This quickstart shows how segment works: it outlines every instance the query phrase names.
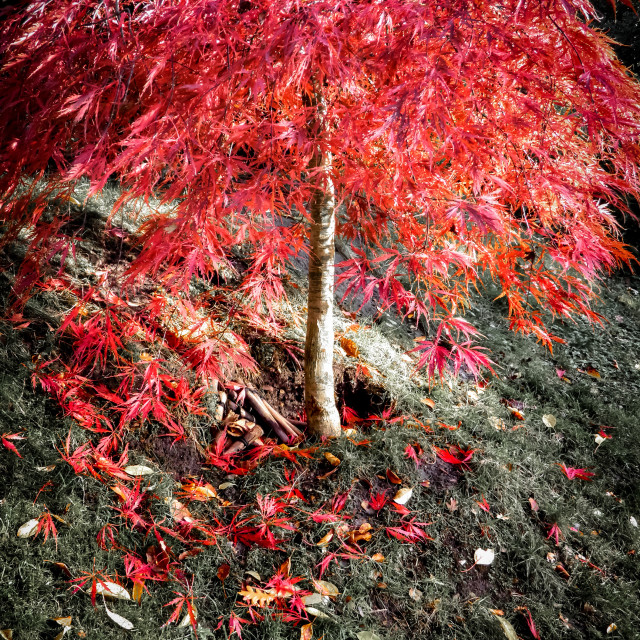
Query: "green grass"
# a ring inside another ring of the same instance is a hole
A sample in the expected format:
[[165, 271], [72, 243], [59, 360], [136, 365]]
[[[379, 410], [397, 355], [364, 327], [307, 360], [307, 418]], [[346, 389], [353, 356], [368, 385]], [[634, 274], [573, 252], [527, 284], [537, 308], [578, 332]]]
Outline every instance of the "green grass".
[[[395, 403], [395, 414], [411, 415], [432, 426], [431, 434], [406, 422], [359, 425], [354, 441], [371, 440], [369, 446], [357, 446], [347, 438], [320, 448], [311, 461], [301, 460], [298, 485], [310, 504], [297, 506], [311, 513], [340, 492], [351, 491], [345, 511], [351, 527], [370, 522], [374, 536], [362, 545], [366, 556], [331, 565], [322, 578], [335, 584], [341, 594], [324, 608], [329, 618], [314, 620], [314, 638], [343, 640], [369, 629], [381, 638], [504, 638], [495, 610], [501, 609], [522, 639], [532, 638], [519, 607], [529, 609], [542, 639], [640, 638], [640, 531], [629, 518], [640, 520], [640, 450], [637, 420], [640, 415], [640, 301], [638, 280], [619, 277], [608, 282], [602, 293], [607, 324], [594, 330], [581, 323], [555, 325], [556, 332], [567, 341], [552, 353], [505, 330], [501, 301], [479, 300], [471, 313], [494, 356], [497, 374], [483, 390], [463, 381], [430, 389], [399, 356], [410, 343], [410, 335], [390, 337], [379, 327], [350, 332], [364, 359], [384, 376], [375, 381], [386, 388], [388, 405]], [[62, 630], [50, 618], [73, 616], [71, 637], [106, 638], [118, 633], [138, 638], [190, 638], [191, 628], [160, 627], [170, 615], [163, 605], [176, 596], [165, 584], [149, 582], [140, 606], [126, 602], [109, 603], [110, 609], [132, 621], [136, 630], [127, 634], [109, 620], [99, 597], [95, 609], [87, 593], [74, 593], [54, 562], [65, 563], [74, 577], [94, 568], [123, 577], [122, 552], [100, 550], [95, 537], [104, 523], [117, 523], [112, 490], [90, 477], [77, 476], [56, 452], [70, 431], [77, 447], [88, 435], [61, 416], [53, 402], [31, 388], [30, 363], [36, 353], [46, 357], [54, 341], [32, 325], [19, 331], [0, 325], [0, 432], [25, 431], [26, 440], [17, 443], [22, 459], [0, 448], [0, 625], [20, 639], [53, 638]], [[310, 590], [325, 552], [315, 544], [337, 524], [312, 522], [301, 512], [288, 512], [299, 531], [283, 533], [282, 552], [236, 546], [223, 539], [183, 563], [194, 579], [200, 638], [227, 638], [229, 612], [247, 617], [238, 594], [251, 570], [266, 580], [290, 557], [292, 575], [303, 577], [300, 585]], [[386, 526], [397, 526], [400, 517], [386, 507], [377, 514], [367, 513], [360, 503], [368, 497], [368, 484], [391, 495], [396, 489], [383, 477], [390, 468], [415, 492], [407, 505], [434, 540], [425, 544], [404, 544], [384, 534]], [[268, 459], [250, 475], [232, 478], [233, 486], [219, 493], [234, 503], [254, 505], [256, 495], [274, 494], [284, 482], [284, 469], [294, 465], [281, 459]], [[60, 518], [57, 541], [16, 537], [19, 526], [43, 512], [44, 505]], [[444, 464], [436, 463], [431, 447], [450, 443], [475, 450], [470, 470], [446, 473]], [[243, 638], [300, 638], [300, 630], [264, 611], [264, 621], [244, 627]], [[592, 470], [593, 482], [567, 479], [555, 463]], [[470, 568], [476, 548], [492, 548], [497, 554], [492, 566]], [[146, 549], [153, 541], [125, 529], [119, 541], [130, 548]], [[175, 481], [166, 473], [153, 480], [157, 496], [171, 496]], [[420, 468], [403, 455], [406, 445], [419, 442], [425, 453]], [[335, 473], [322, 481], [316, 478], [331, 469], [321, 453], [327, 449], [343, 461]], [[519, 423], [504, 404], [507, 399], [523, 403], [524, 427], [511, 430]], [[555, 522], [564, 533], [558, 546], [545, 536]], [[148, 452], [132, 447], [129, 460], [148, 464]], [[612, 437], [597, 447], [594, 436], [604, 424]], [[217, 488], [226, 479], [215, 470], [203, 472]], [[222, 585], [216, 574], [221, 564], [230, 564], [230, 575]], [[212, 514], [218, 508], [192, 503], [193, 513]], [[440, 428], [437, 421], [462, 426], [455, 432]], [[546, 413], [558, 418], [553, 429], [542, 421]], [[433, 412], [419, 400], [429, 396], [437, 403]], [[488, 514], [477, 506], [483, 495], [491, 507]], [[601, 378], [579, 372], [593, 366]], [[351, 322], [342, 318], [337, 330], [345, 331]], [[571, 383], [559, 379], [556, 369], [564, 370]], [[418, 602], [409, 595], [413, 588], [422, 593]], [[384, 563], [370, 559], [374, 553], [384, 554]], [[569, 578], [555, 568], [561, 562]], [[356, 364], [345, 356], [342, 366]], [[56, 464], [52, 471], [36, 469]], [[155, 506], [160, 517], [164, 502]], [[606, 634], [612, 622], [618, 629]], [[532, 511], [530, 497], [539, 505]]]

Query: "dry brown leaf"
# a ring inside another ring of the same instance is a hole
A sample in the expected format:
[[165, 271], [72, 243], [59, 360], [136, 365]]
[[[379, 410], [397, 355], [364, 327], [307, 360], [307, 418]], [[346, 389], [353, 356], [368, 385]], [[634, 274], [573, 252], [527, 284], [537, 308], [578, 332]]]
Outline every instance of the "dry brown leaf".
[[244, 600], [253, 606], [257, 606], [263, 608], [276, 600], [277, 596], [275, 593], [271, 593], [260, 589], [255, 589], [248, 585], [245, 590], [239, 591], [239, 595], [243, 597]]
[[96, 594], [112, 599], [127, 600], [132, 600], [126, 588], [116, 583], [108, 581], [103, 581], [96, 584]]
[[340, 340], [340, 345], [345, 352], [346, 352], [348, 356], [356, 358], [359, 357], [359, 351], [357, 346], [354, 341], [343, 336]]
[[431, 410], [435, 409], [435, 403], [432, 399], [428, 398], [421, 398], [420, 402], [424, 404], [430, 408]]
[[341, 460], [330, 452], [324, 452], [324, 456], [326, 459], [332, 466], [336, 467], [340, 465], [341, 461]]
[[313, 627], [311, 622], [301, 626], [300, 633], [300, 640], [312, 640], [313, 636]]
[[316, 543], [316, 546], [322, 547], [326, 547], [334, 537], [334, 532], [335, 531], [331, 530]]
[[402, 481], [398, 475], [393, 471], [391, 469], [387, 469], [386, 474], [386, 476], [389, 482], [397, 485], [402, 483]]
[[414, 601], [418, 602], [422, 599], [423, 593], [418, 589], [414, 587], [412, 587], [409, 591], [409, 595]]
[[104, 604], [106, 613], [111, 620], [116, 624], [122, 628], [126, 630], [133, 630], [134, 626], [129, 620], [118, 614], [109, 610], [105, 602]]
[[499, 609], [489, 609], [490, 612], [497, 616], [503, 616], [505, 615], [503, 610]]
[[226, 563], [225, 563], [221, 565], [220, 566], [217, 571], [217, 575], [218, 579], [222, 582], [224, 582], [229, 575], [230, 571], [230, 565]]
[[247, 575], [259, 582], [262, 581], [260, 574], [254, 571], [245, 571], [245, 575]]
[[508, 640], [519, 640], [518, 636], [515, 630], [509, 621], [502, 617], [496, 616], [496, 618], [499, 622], [505, 635]]
[[413, 493], [413, 489], [409, 487], [400, 488], [393, 498], [393, 500], [396, 504], [405, 505], [409, 500], [412, 496]]
[[456, 511], [458, 508], [458, 504], [456, 499], [455, 498], [451, 498], [446, 504], [447, 509], [452, 513]]
[[11, 629], [4, 629], [0, 630], [0, 638], [2, 638], [2, 640], [13, 640], [13, 630]]
[[25, 538], [32, 537], [36, 532], [39, 523], [38, 519], [32, 519], [25, 523], [19, 528], [17, 533], [17, 537], [21, 538]]
[[340, 593], [338, 589], [333, 583], [322, 580], [313, 580], [313, 583], [318, 593], [323, 596], [327, 596], [331, 598], [337, 597]]
[[65, 616], [61, 617], [52, 618], [50, 619], [63, 627], [71, 627], [72, 617], [73, 616]]
[[380, 553], [376, 553], [371, 556], [371, 560], [375, 561], [376, 562], [381, 563], [385, 561], [385, 556]]
[[128, 475], [136, 477], [142, 476], [151, 475], [155, 473], [154, 469], [144, 465], [130, 465], [124, 468], [124, 470]]
[[188, 509], [181, 502], [176, 499], [172, 499], [170, 502], [170, 512], [173, 519], [177, 521], [184, 521], [188, 523], [194, 522], [193, 517]]

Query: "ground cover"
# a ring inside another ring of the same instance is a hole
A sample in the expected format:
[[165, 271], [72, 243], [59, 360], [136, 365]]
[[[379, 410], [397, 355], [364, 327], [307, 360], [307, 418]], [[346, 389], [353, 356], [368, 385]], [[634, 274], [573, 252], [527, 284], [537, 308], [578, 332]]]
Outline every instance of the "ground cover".
[[[125, 433], [117, 451], [99, 453], [100, 434], [85, 429], [78, 417], [66, 416], [32, 378], [40, 363], [60, 354], [52, 309], [56, 299], [50, 291], [38, 298], [17, 319], [0, 327], [0, 432], [5, 434], [0, 453], [0, 627], [15, 638], [110, 637], [131, 623], [135, 638], [227, 637], [241, 634], [243, 638], [516, 638], [635, 638], [640, 627], [637, 554], [640, 541], [639, 447], [637, 420], [640, 413], [640, 284], [637, 278], [622, 275], [604, 282], [600, 293], [606, 322], [595, 330], [581, 323], [555, 323], [556, 333], [566, 341], [551, 352], [506, 330], [504, 302], [489, 285], [470, 310], [492, 353], [497, 374], [477, 383], [465, 376], [430, 387], [414, 369], [415, 357], [406, 355], [416, 332], [387, 313], [376, 319], [337, 312], [339, 400], [348, 437], [338, 442], [304, 442], [289, 448], [272, 440], [231, 460], [214, 447], [218, 395], [207, 399], [206, 415], [183, 415], [184, 438], [168, 437], [152, 419]], [[301, 407], [301, 377], [296, 365], [304, 308], [304, 279], [291, 273], [286, 324], [278, 341], [249, 324], [236, 327], [259, 367], [242, 379], [288, 417], [295, 418]], [[111, 584], [121, 585], [129, 599], [102, 599]], [[7, 298], [11, 281], [4, 279], [2, 293]]]

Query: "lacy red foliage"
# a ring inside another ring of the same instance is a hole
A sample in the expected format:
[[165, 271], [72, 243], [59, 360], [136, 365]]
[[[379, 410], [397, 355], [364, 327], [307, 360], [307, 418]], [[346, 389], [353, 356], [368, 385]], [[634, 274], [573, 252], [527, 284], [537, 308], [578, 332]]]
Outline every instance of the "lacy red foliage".
[[[146, 418], [162, 424], [175, 439], [184, 437], [184, 416], [201, 412], [204, 389], [231, 370], [255, 365], [232, 323], [239, 318], [264, 334], [277, 332], [275, 300], [284, 294], [282, 279], [288, 262], [306, 248], [316, 149], [332, 153], [331, 175], [338, 199], [337, 234], [350, 243], [352, 256], [342, 264], [339, 277], [347, 291], [427, 325], [430, 336], [415, 348], [431, 376], [464, 369], [476, 376], [491, 360], [474, 342], [478, 331], [460, 316], [475, 288], [491, 277], [507, 301], [511, 327], [551, 345], [555, 339], [545, 324], [548, 313], [565, 317], [581, 314], [596, 322], [590, 281], [632, 257], [619, 239], [619, 227], [610, 205], [628, 214], [627, 198], [640, 196], [640, 86], [614, 56], [608, 38], [597, 30], [597, 15], [588, 0], [464, 0], [457, 2], [251, 0], [187, 0], [177, 3], [142, 3], [89, 0], [34, 1], [19, 10], [2, 9], [0, 25], [0, 250], [20, 241], [27, 250], [14, 275], [12, 320], [24, 322], [19, 309], [39, 286], [74, 301], [59, 330], [74, 355], [35, 364], [33, 376], [96, 441], [62, 446], [61, 455], [78, 473], [126, 482], [123, 430]], [[276, 549], [279, 543], [271, 529], [292, 530], [286, 503], [297, 497], [289, 476], [281, 498], [261, 497], [257, 511], [230, 525], [209, 526], [185, 515], [172, 530], [156, 523], [140, 485], [126, 491], [117, 511], [123, 523], [154, 534], [159, 545], [148, 549], [145, 580], [173, 574], [181, 585], [172, 621], [186, 608], [193, 625], [193, 599], [160, 533], [211, 545], [220, 534]], [[118, 238], [131, 261], [91, 274], [92, 287], [78, 286], [67, 268], [87, 244], [70, 209], [78, 193], [92, 197], [111, 179], [118, 179], [122, 189], [107, 226], [107, 237]], [[117, 212], [143, 201], [151, 205], [132, 232], [111, 225]], [[428, 540], [422, 525], [410, 519], [386, 531], [405, 541]], [[225, 272], [243, 276], [242, 285], [197, 294], [192, 281], [225, 283]], [[449, 463], [466, 466], [474, 451], [437, 451]], [[314, 520], [338, 519], [348, 496], [344, 494]], [[209, 461], [245, 473], [213, 447]], [[233, 250], [247, 257], [249, 267], [240, 275], [231, 260]], [[326, 109], [322, 128], [315, 126], [318, 94]], [[101, 545], [118, 544], [112, 528], [101, 533]], [[77, 586], [96, 585], [103, 577], [94, 571]], [[16, 434], [5, 434], [1, 443], [15, 453]], [[267, 442], [257, 456], [269, 451], [296, 456]], [[234, 615], [228, 625], [239, 634], [243, 620]], [[591, 472], [571, 470], [586, 480]]]

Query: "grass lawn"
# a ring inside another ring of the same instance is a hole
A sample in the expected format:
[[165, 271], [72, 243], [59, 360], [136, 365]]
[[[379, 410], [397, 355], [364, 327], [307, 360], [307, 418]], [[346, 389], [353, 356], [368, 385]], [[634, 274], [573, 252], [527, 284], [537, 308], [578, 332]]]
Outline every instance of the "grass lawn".
[[[245, 638], [403, 639], [412, 638], [640, 638], [640, 487], [640, 294], [640, 280], [620, 275], [602, 284], [600, 311], [608, 318], [603, 327], [555, 323], [555, 332], [567, 341], [552, 352], [505, 330], [506, 309], [489, 286], [470, 312], [494, 358], [496, 374], [480, 384], [462, 379], [430, 387], [403, 354], [412, 344], [412, 332], [389, 317], [378, 323], [337, 314], [337, 332], [352, 355], [340, 349], [336, 362], [341, 403], [357, 413], [340, 442], [303, 442], [296, 450], [278, 446], [247, 475], [233, 475], [206, 462], [199, 452], [211, 443], [211, 417], [188, 415], [190, 438], [173, 443], [148, 423], [128, 432], [113, 461], [147, 466], [152, 475], [115, 477], [104, 471], [77, 473], [63, 459], [101, 436], [83, 429], [30, 380], [35, 360], [58, 354], [54, 335], [34, 306], [25, 310], [23, 326], [0, 324], [0, 431], [25, 437], [10, 440], [21, 455], [0, 447], [0, 627], [4, 638], [109, 638], [115, 636], [185, 638], [195, 636], [185, 603], [191, 604], [199, 638], [226, 638], [235, 630]], [[253, 384], [265, 386], [286, 413], [300, 400], [300, 376], [286, 351], [246, 336], [263, 371]], [[119, 583], [140, 601], [104, 599], [99, 591], [105, 582]], [[34, 519], [42, 526], [36, 536], [17, 537], [18, 528]], [[294, 321], [287, 330], [292, 345], [301, 338]], [[291, 289], [293, 306], [302, 294], [300, 284]], [[57, 530], [44, 541], [47, 523]], [[148, 521], [136, 527], [131, 513]], [[171, 624], [163, 626], [182, 603]], [[118, 458], [127, 444], [127, 460]]]

